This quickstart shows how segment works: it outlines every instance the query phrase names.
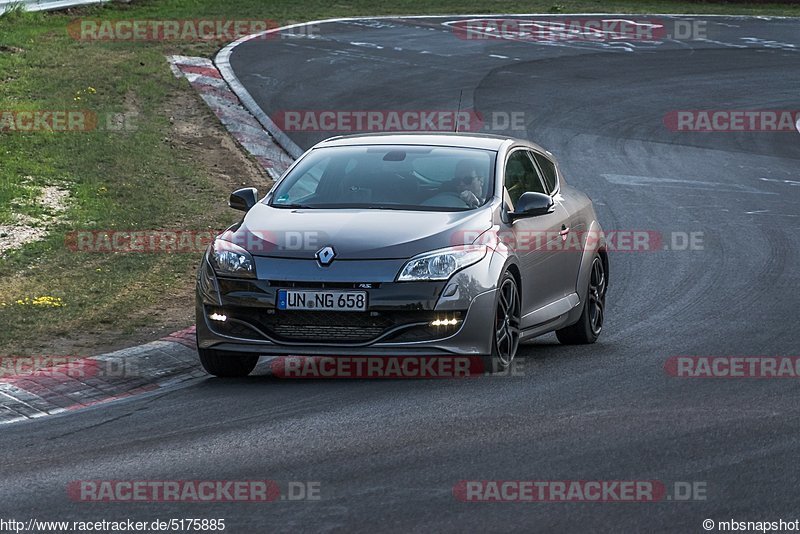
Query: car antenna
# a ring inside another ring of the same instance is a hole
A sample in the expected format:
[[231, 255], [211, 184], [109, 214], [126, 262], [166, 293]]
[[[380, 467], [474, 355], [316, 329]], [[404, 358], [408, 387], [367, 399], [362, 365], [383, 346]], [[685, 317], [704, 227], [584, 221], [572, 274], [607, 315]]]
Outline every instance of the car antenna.
[[459, 133], [459, 121], [462, 103], [463, 91], [463, 89], [460, 90], [458, 108], [457, 113], [455, 118], [455, 122], [454, 133]]

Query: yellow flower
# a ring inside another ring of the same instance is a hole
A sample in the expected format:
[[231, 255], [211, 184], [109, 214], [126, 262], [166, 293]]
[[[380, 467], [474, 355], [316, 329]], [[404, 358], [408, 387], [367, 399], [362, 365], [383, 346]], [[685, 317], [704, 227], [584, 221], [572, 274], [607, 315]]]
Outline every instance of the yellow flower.
[[95, 94], [96, 92], [95, 88], [91, 87], [88, 87], [88, 92], [92, 94]]
[[23, 299], [18, 299], [15, 304], [22, 305], [30, 305], [42, 307], [62, 307], [65, 305], [60, 297], [44, 296], [32, 298], [26, 297]]

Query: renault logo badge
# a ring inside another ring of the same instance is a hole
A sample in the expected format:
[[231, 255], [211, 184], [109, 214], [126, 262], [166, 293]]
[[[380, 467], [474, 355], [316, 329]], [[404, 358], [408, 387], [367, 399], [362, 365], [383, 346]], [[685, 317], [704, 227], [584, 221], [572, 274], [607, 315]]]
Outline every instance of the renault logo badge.
[[330, 265], [336, 255], [334, 250], [331, 246], [327, 246], [316, 252], [315, 256], [319, 263], [324, 266]]

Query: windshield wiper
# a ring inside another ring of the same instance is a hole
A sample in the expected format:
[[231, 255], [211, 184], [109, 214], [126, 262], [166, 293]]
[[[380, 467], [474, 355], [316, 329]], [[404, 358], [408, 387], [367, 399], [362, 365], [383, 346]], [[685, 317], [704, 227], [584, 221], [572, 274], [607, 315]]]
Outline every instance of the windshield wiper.
[[383, 210], [406, 211], [438, 211], [455, 212], [466, 211], [472, 208], [461, 208], [430, 206], [426, 206], [398, 204], [378, 205], [360, 204], [338, 203], [311, 205], [295, 203], [289, 204], [271, 204], [272, 207], [288, 209], [332, 209]]
[[291, 203], [289, 204], [273, 204], [270, 206], [278, 208], [295, 209], [314, 209], [314, 207], [309, 205], [296, 203]]
[[406, 205], [402, 205], [396, 204], [398, 205], [369, 205], [366, 209], [391, 210], [412, 211], [418, 211], [420, 206]]
[[365, 209], [389, 210], [404, 211], [445, 211], [449, 212], [453, 211], [466, 211], [472, 208], [458, 208], [448, 207], [430, 206], [408, 205], [401, 205], [375, 205], [369, 206]]

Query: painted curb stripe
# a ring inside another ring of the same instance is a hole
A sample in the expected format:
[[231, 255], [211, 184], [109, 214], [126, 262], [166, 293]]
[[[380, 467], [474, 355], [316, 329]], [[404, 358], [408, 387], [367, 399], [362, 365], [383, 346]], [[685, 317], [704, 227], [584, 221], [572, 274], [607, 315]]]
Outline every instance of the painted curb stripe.
[[12, 423], [80, 409], [153, 391], [198, 378], [206, 375], [199, 365], [195, 348], [195, 328], [193, 326], [147, 344], [39, 370], [29, 374], [8, 377], [0, 380], [0, 424]]

